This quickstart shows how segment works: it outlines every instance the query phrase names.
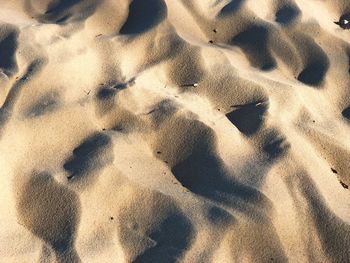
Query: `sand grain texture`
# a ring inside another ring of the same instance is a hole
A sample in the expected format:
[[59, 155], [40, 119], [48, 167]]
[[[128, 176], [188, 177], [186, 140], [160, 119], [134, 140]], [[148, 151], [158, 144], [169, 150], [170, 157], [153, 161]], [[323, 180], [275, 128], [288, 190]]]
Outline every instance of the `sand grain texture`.
[[345, 0], [19, 0], [0, 0], [0, 223], [0, 262], [135, 262], [139, 263], [202, 262], [320, 262], [341, 263], [350, 262], [350, 138], [350, 33], [344, 21], [350, 15], [350, 2]]

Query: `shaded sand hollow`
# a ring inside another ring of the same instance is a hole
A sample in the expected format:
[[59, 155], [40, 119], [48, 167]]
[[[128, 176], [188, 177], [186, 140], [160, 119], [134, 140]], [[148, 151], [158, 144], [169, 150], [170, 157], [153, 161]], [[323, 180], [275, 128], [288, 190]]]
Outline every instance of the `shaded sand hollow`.
[[204, 262], [222, 263], [241, 262], [320, 262], [343, 263], [350, 262], [350, 84], [350, 31], [340, 28], [347, 22], [333, 23], [350, 13], [350, 1], [344, 0], [0, 0], [0, 262], [64, 262], [133, 262], [137, 263]]

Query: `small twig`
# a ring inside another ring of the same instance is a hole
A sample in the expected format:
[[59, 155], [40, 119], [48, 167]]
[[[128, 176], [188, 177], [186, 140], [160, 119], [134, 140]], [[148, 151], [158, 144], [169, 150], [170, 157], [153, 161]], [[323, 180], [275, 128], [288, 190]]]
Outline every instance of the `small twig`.
[[229, 106], [232, 108], [240, 108], [250, 106], [258, 106], [263, 104], [267, 102], [265, 101], [258, 101], [256, 102], [244, 104], [234, 105]]
[[184, 84], [179, 87], [197, 87], [198, 85], [198, 83], [194, 83], [192, 84]]
[[148, 115], [153, 113], [158, 109], [152, 109], [152, 110], [146, 113], [146, 115]]
[[341, 180], [339, 181], [342, 187], [346, 189], [349, 189], [349, 186], [342, 181]]

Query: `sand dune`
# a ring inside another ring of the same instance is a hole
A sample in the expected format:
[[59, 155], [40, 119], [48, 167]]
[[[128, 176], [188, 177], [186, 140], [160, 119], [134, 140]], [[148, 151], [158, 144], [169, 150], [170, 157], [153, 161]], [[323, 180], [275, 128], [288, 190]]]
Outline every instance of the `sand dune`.
[[0, 222], [0, 262], [248, 262], [350, 262], [350, 138], [350, 32], [347, 28], [350, 5], [346, 0], [150, 0], [0, 0]]

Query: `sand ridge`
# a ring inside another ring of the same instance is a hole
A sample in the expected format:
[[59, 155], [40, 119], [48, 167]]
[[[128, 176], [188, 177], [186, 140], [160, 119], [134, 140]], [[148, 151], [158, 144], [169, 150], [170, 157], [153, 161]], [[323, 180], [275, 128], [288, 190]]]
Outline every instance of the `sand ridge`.
[[350, 12], [350, 4], [345, 0], [190, 0], [17, 0], [0, 0], [0, 222], [0, 262], [306, 262], [349, 262], [350, 232], [349, 158], [350, 92], [350, 32], [333, 23]]

